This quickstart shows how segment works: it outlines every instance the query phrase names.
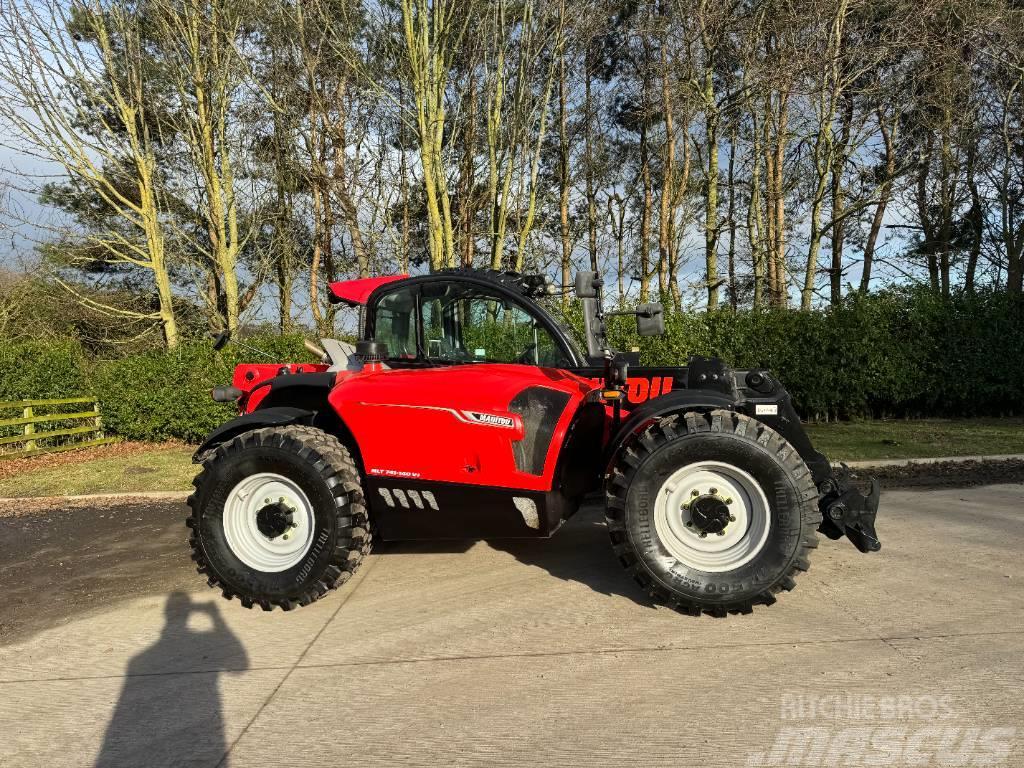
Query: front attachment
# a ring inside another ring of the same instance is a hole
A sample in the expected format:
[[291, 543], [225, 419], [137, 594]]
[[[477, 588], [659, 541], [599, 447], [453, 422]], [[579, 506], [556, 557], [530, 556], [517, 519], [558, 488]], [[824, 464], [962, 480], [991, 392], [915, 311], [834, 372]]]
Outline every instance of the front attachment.
[[842, 463], [841, 468], [819, 486], [820, 493], [819, 504], [823, 519], [819, 530], [831, 539], [837, 539], [846, 535], [858, 550], [863, 553], [878, 551], [882, 548], [875, 529], [875, 524], [880, 494], [880, 483], [874, 478], [870, 478], [870, 489], [866, 496], [853, 484], [853, 476], [846, 465]]

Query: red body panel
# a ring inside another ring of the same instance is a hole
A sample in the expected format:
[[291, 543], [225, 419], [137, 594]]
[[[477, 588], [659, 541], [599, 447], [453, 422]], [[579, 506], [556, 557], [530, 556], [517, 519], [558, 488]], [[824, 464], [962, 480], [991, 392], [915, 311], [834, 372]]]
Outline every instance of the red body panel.
[[406, 274], [334, 282], [329, 285], [332, 296], [332, 300], [352, 306], [358, 306], [365, 305], [371, 293], [379, 286], [407, 278]]
[[[384, 370], [341, 375], [328, 400], [356, 438], [367, 475], [543, 491], [551, 490], [559, 450], [571, 421], [580, 404], [593, 388], [587, 380], [563, 371], [518, 365], [477, 364], [417, 370]], [[525, 389], [536, 385], [566, 393], [570, 397], [556, 424], [541, 476], [518, 470], [514, 461], [513, 442], [524, 438], [522, 419], [508, 410], [512, 400]]]

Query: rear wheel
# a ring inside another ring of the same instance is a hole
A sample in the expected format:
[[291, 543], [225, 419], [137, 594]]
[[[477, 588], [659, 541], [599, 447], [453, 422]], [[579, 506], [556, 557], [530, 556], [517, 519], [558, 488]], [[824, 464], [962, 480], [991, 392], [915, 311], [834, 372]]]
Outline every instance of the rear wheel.
[[654, 599], [687, 614], [750, 612], [755, 604], [772, 604], [778, 591], [793, 589], [796, 573], [807, 569], [809, 550], [817, 546], [816, 529], [821, 520], [814, 481], [800, 456], [778, 433], [754, 419], [727, 410], [708, 413], [693, 412], [666, 418], [651, 425], [620, 452], [607, 485], [607, 522], [612, 543], [621, 562]]
[[218, 447], [204, 458], [202, 470], [194, 482], [196, 491], [189, 499], [192, 556], [211, 586], [219, 587], [226, 598], [238, 597], [247, 608], [258, 604], [266, 611], [278, 606], [286, 610], [313, 602], [351, 577], [370, 549], [369, 527], [358, 470], [348, 450], [332, 436], [311, 427], [290, 426], [249, 431]]

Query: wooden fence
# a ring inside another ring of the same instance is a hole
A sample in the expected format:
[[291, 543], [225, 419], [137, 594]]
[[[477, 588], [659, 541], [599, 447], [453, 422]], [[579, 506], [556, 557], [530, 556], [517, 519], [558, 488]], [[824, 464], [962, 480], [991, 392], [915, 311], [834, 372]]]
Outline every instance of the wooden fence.
[[[115, 438], [103, 436], [98, 400], [93, 397], [29, 400], [0, 402], [0, 459], [29, 456], [70, 450], [114, 442]], [[20, 412], [20, 416], [4, 419], [11, 411]], [[73, 406], [72, 410], [60, 410], [68, 406]]]

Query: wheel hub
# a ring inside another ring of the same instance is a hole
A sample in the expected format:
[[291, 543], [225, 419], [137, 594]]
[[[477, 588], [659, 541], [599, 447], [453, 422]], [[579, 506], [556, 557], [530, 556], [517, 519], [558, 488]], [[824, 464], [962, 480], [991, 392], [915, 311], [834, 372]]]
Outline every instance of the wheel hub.
[[303, 489], [293, 480], [277, 473], [261, 472], [243, 478], [228, 493], [224, 503], [222, 518], [223, 531], [230, 551], [243, 563], [256, 570], [270, 573], [284, 571], [301, 563], [312, 547], [315, 531], [315, 518], [313, 506]]
[[698, 497], [689, 504], [689, 514], [692, 527], [700, 534], [718, 534], [724, 532], [730, 521], [730, 512], [725, 500], [715, 495], [706, 494]]
[[767, 540], [770, 527], [770, 508], [764, 492], [757, 481], [740, 467], [717, 461], [700, 461], [679, 468], [666, 477], [657, 493], [653, 506], [655, 528], [659, 541], [668, 553], [684, 566], [705, 572], [727, 572], [740, 567], [755, 557]]
[[280, 500], [266, 505], [256, 512], [256, 524], [261, 534], [272, 540], [284, 534], [292, 528], [294, 524], [293, 509]]

